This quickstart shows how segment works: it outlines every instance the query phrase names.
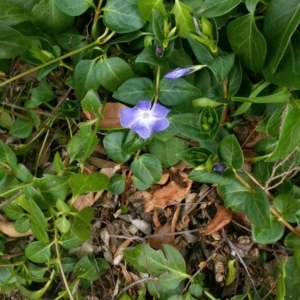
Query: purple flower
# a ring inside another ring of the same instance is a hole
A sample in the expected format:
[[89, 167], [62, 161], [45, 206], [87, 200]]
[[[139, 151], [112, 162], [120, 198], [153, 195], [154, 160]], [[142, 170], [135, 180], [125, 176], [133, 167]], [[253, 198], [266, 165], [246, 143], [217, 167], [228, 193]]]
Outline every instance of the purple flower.
[[226, 168], [226, 165], [221, 163], [216, 165], [215, 165], [213, 169], [214, 171], [219, 172], [224, 172]]
[[172, 80], [175, 80], [183, 76], [185, 76], [198, 70], [206, 66], [204, 65], [195, 65], [197, 66], [185, 67], [181, 68], [177, 68], [173, 70], [172, 70], [163, 77], [168, 79]]
[[169, 121], [166, 117], [170, 111], [170, 110], [161, 105], [156, 103], [151, 107], [151, 101], [139, 101], [135, 107], [122, 109], [120, 115], [121, 125], [126, 128], [130, 128], [134, 132], [144, 139], [150, 138], [151, 133], [161, 131], [165, 129], [169, 126]]
[[162, 47], [158, 46], [156, 46], [156, 55], [158, 56], [162, 56], [163, 55], [163, 51]]

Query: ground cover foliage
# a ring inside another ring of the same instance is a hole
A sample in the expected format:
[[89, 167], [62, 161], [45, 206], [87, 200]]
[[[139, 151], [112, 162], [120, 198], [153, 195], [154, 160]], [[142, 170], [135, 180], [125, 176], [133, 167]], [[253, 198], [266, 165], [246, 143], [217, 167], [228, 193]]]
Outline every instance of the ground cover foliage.
[[2, 0], [0, 12], [0, 210], [0, 299], [165, 299], [300, 299], [300, 194], [299, 183], [300, 103], [299, 99], [300, 81], [300, 5], [298, 0], [105, 0]]

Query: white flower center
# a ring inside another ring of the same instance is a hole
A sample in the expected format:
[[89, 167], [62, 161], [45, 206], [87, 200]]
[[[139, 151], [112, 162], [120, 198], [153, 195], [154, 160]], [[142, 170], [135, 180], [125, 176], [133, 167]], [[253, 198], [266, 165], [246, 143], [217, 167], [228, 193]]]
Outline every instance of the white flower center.
[[150, 118], [151, 116], [149, 112], [143, 112], [142, 116], [144, 120], [145, 118], [146, 120]]

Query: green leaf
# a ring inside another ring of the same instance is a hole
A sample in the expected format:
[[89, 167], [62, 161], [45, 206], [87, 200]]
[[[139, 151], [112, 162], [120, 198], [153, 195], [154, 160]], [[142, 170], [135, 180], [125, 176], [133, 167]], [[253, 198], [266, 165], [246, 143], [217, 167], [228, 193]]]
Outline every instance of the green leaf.
[[103, 145], [107, 155], [110, 158], [114, 161], [120, 163], [125, 162], [129, 160], [131, 156], [131, 154], [127, 154], [123, 149], [123, 144], [127, 134], [127, 132], [123, 131], [117, 131], [115, 132], [111, 132], [104, 137], [103, 141]]
[[175, 15], [175, 19], [178, 35], [181, 37], [186, 38], [188, 33], [191, 32], [195, 32], [195, 27], [191, 14], [193, 12], [192, 8], [184, 4], [178, 0], [175, 0], [175, 3], [173, 8], [171, 12]]
[[56, 205], [57, 210], [60, 212], [65, 213], [63, 214], [68, 214], [70, 211], [70, 207], [69, 209], [68, 203], [67, 205], [64, 201], [60, 200], [57, 200]]
[[35, 178], [33, 182], [35, 186], [39, 189], [42, 196], [47, 201], [48, 205], [53, 206], [55, 206], [57, 199], [64, 200], [68, 194], [69, 186], [66, 178], [49, 174], [44, 174], [43, 178]]
[[300, 88], [300, 32], [296, 31], [293, 36], [287, 48], [285, 53], [278, 66], [275, 73], [272, 73], [270, 69], [266, 66], [263, 70], [263, 73], [267, 81], [274, 83], [280, 86], [284, 86], [288, 88], [299, 90]]
[[186, 137], [195, 140], [199, 140], [200, 136], [199, 114], [185, 113], [183, 114], [179, 114], [171, 116], [170, 119], [171, 124], [182, 134]]
[[246, 68], [256, 72], [261, 72], [265, 59], [267, 51], [267, 47], [266, 42], [263, 36], [257, 28], [255, 23], [255, 19], [254, 15], [250, 13], [233, 21], [228, 24], [227, 31], [228, 37], [231, 47], [236, 55], [240, 57], [242, 62]]
[[10, 128], [10, 134], [18, 138], [23, 139], [29, 137], [30, 133], [31, 134], [33, 127], [32, 122], [29, 121], [29, 120], [21, 118], [17, 118]]
[[101, 103], [98, 94], [93, 90], [89, 90], [82, 101], [81, 100], [82, 109], [85, 111], [91, 112], [92, 113], [99, 117], [101, 115], [100, 113]]
[[75, 235], [80, 239], [84, 240], [88, 240], [91, 236], [91, 222], [93, 218], [94, 210], [90, 207], [85, 207], [80, 211], [75, 214], [76, 215], [72, 214], [72, 218], [70, 219], [71, 223], [71, 228], [74, 232]]
[[66, 249], [73, 249], [79, 247], [84, 243], [85, 239], [81, 239], [76, 235], [72, 229], [66, 234], [63, 234], [59, 242], [62, 247]]
[[56, 4], [54, 0], [43, 0], [36, 4], [32, 10], [33, 17], [32, 20], [33, 24], [41, 31], [44, 31], [50, 33], [59, 33], [63, 31], [69, 27], [74, 23], [74, 18], [60, 10], [60, 9]]
[[261, 231], [265, 229], [270, 229], [270, 218], [271, 220], [270, 205], [268, 199], [264, 191], [259, 187], [255, 187], [253, 192], [251, 192], [246, 202], [245, 203], [245, 212], [250, 221]]
[[217, 57], [210, 61], [206, 62], [207, 67], [212, 71], [215, 76], [216, 80], [217, 78], [218, 83], [222, 83], [226, 78], [232, 68], [234, 64], [234, 59], [235, 57], [233, 53], [227, 53], [223, 52]]
[[290, 232], [290, 234], [289, 232], [285, 238], [284, 243], [285, 246], [289, 248], [293, 248], [300, 247], [300, 237], [295, 234], [292, 232]]
[[147, 138], [146, 140], [142, 138], [135, 133], [131, 131], [129, 131], [123, 143], [123, 144], [122, 148], [125, 153], [129, 154], [133, 154], [137, 151], [141, 149], [145, 146], [146, 146], [148, 142]]
[[34, 242], [29, 243], [25, 249], [25, 254], [28, 259], [34, 262], [39, 263], [46, 263], [50, 260], [51, 254], [50, 249], [50, 245], [48, 245], [42, 242], [38, 241]]
[[66, 100], [62, 103], [61, 107], [61, 111], [62, 115], [66, 117], [66, 118], [73, 119], [79, 119], [80, 113], [80, 109], [79, 105], [77, 101], [70, 100]]
[[269, 162], [276, 161], [284, 158], [294, 150], [300, 143], [300, 137], [299, 133], [300, 129], [300, 108], [292, 108], [288, 113], [284, 120], [280, 134], [278, 143], [276, 148], [272, 155], [265, 161]]
[[31, 18], [31, 14], [29, 10], [24, 10], [24, 7], [16, 3], [12, 3], [6, 0], [2, 0], [1, 2], [0, 19], [0, 23], [4, 25], [15, 25], [20, 23], [23, 22], [29, 21]]
[[70, 161], [73, 162], [72, 161], [76, 160], [80, 161], [89, 156], [90, 156], [96, 147], [98, 142], [98, 140], [94, 134], [93, 135], [92, 127], [93, 123], [81, 123], [77, 126], [79, 126], [79, 131], [72, 137], [67, 146], [67, 151], [70, 157]]
[[186, 163], [195, 168], [199, 167], [201, 165], [206, 164], [204, 163], [208, 160], [212, 153], [209, 149], [201, 147], [193, 147], [178, 153], [176, 153], [176, 155], [179, 159], [184, 161]]
[[132, 175], [132, 180], [133, 184], [135, 187], [137, 189], [142, 191], [147, 190], [151, 187], [151, 184], [146, 184], [138, 179], [137, 177], [133, 176]]
[[11, 203], [11, 204], [4, 206], [3, 209], [4, 213], [11, 219], [14, 220], [18, 220], [22, 218], [25, 214], [24, 210], [18, 205]]
[[131, 78], [126, 81], [114, 92], [113, 97], [116, 99], [128, 104], [132, 105], [136, 105], [141, 99], [151, 101], [153, 97], [153, 84], [151, 80], [148, 78], [140, 77], [138, 78]]
[[280, 63], [289, 44], [291, 38], [293, 34], [297, 28], [300, 22], [300, 3], [296, 0], [292, 0], [287, 2], [284, 0], [272, 0], [269, 5], [264, 19], [264, 35], [267, 41], [268, 48], [267, 63], [271, 74], [275, 73]]
[[237, 170], [241, 169], [243, 167], [244, 159], [242, 150], [235, 136], [236, 135], [229, 135], [222, 140], [218, 146], [218, 155], [220, 160], [230, 166]]
[[149, 46], [145, 48], [141, 51], [141, 52], [137, 57], [135, 61], [137, 63], [144, 63], [156, 66], [159, 66], [163, 68], [163, 69], [167, 69], [169, 66], [168, 62], [164, 59], [156, 55], [156, 50], [154, 46]]
[[10, 115], [10, 114], [7, 113], [2, 111], [0, 114], [0, 126], [6, 129], [10, 129], [11, 125], [13, 124], [13, 120]]
[[118, 33], [126, 33], [135, 31], [143, 27], [145, 23], [145, 21], [138, 9], [138, 0], [129, 0], [120, 2], [119, 0], [108, 0], [106, 5], [103, 9], [104, 13], [103, 19], [105, 26], [109, 28], [109, 29]]
[[7, 173], [6, 169], [2, 166], [0, 166], [0, 188], [5, 182], [7, 177]]
[[188, 148], [188, 145], [181, 140], [175, 137], [173, 137], [165, 141], [155, 138], [151, 140], [151, 141], [148, 145], [148, 149], [150, 153], [158, 158], [164, 167], [168, 168], [176, 164], [180, 161], [180, 159], [176, 154], [185, 150]]
[[164, 253], [160, 250], [156, 251], [151, 248], [148, 244], [140, 244], [132, 248], [126, 249], [124, 252], [125, 256], [125, 260], [129, 262], [136, 269], [141, 272], [145, 273], [149, 273], [153, 276], [158, 276], [166, 272], [168, 273], [160, 277], [157, 282], [162, 286], [168, 289], [175, 289], [180, 283], [183, 280], [190, 277], [186, 272], [186, 267], [185, 262], [180, 252], [173, 247], [167, 244], [163, 244], [163, 249]]
[[189, 174], [188, 179], [198, 182], [205, 183], [211, 183], [218, 184], [226, 186], [232, 184], [234, 180], [234, 174], [232, 170], [226, 170], [226, 171], [222, 173], [214, 171], [209, 172], [205, 170], [197, 171], [199, 170], [194, 170]]
[[97, 280], [99, 276], [97, 272], [92, 264], [89, 259], [88, 256], [84, 256], [84, 257], [80, 259], [74, 268], [74, 274], [81, 278], [88, 279], [86, 280], [92, 281]]
[[249, 200], [250, 202], [249, 198], [252, 197], [250, 191], [243, 185], [237, 180], [233, 178], [233, 180], [229, 183], [231, 184], [223, 185], [222, 184], [218, 185], [218, 192], [222, 199], [223, 199], [225, 206], [230, 208], [235, 211], [238, 211], [245, 212], [245, 203]]
[[7, 164], [12, 167], [16, 167], [17, 163], [17, 159], [15, 154], [11, 148], [7, 145], [1, 141], [0, 142], [0, 162], [6, 163]]
[[107, 190], [111, 193], [115, 195], [120, 195], [125, 189], [125, 179], [122, 175], [118, 174], [114, 174], [111, 178], [110, 176], [109, 184], [107, 188]]
[[38, 241], [45, 243], [49, 243], [50, 240], [46, 230], [42, 228], [36, 223], [31, 222], [30, 226], [33, 234]]
[[7, 26], [1, 25], [0, 26], [0, 59], [7, 59], [14, 58], [23, 53], [30, 47], [30, 42], [20, 33], [16, 30]]
[[90, 192], [96, 192], [104, 189], [108, 186], [109, 180], [109, 179], [106, 175], [99, 173], [84, 174], [80, 173], [76, 173], [71, 175], [68, 181], [73, 193], [73, 197]]
[[97, 63], [97, 68], [96, 75], [102, 86], [106, 89], [111, 92], [115, 92], [121, 84], [135, 75], [130, 67], [125, 61], [118, 57], [112, 57]]
[[140, 12], [144, 18], [145, 19], [150, 22], [152, 21], [152, 10], [154, 9], [159, 12], [164, 16], [168, 15], [167, 14], [164, 5], [163, 0], [146, 0], [148, 1], [142, 0], [138, 0], [138, 7]]
[[168, 105], [176, 105], [193, 100], [201, 96], [201, 92], [194, 86], [190, 84], [185, 80], [181, 78], [175, 80], [171, 80], [164, 78], [160, 81], [159, 97], [159, 101], [163, 104]]
[[233, 66], [228, 75], [228, 79], [227, 77], [228, 83], [228, 97], [231, 97], [235, 95], [238, 91], [241, 85], [242, 81], [242, 70], [240, 62], [240, 60], [236, 58]]
[[95, 61], [93, 60], [81, 60], [76, 66], [74, 74], [74, 83], [76, 96], [81, 100], [83, 99], [88, 91], [91, 90], [97, 91], [99, 87], [101, 82], [99, 78], [97, 76], [97, 65]]
[[93, 1], [89, 0], [54, 0], [55, 5], [57, 5], [61, 11], [62, 11], [68, 15], [73, 16], [78, 16], [84, 13], [90, 6], [94, 6]]
[[36, 88], [32, 89], [32, 94], [29, 100], [28, 99], [25, 103], [26, 108], [33, 108], [38, 106], [42, 103], [45, 103], [55, 98], [55, 94], [54, 93], [47, 82], [46, 81], [42, 81], [40, 86]]
[[24, 196], [28, 198], [28, 199], [32, 199], [40, 208], [45, 209], [51, 207], [51, 203], [53, 205], [55, 204], [50, 202], [44, 199], [39, 191], [37, 191], [37, 189], [32, 186], [26, 186], [24, 189]]
[[167, 20], [162, 13], [155, 9], [153, 9], [152, 14], [152, 25], [154, 34], [159, 43], [163, 44], [167, 34], [166, 35], [165, 28], [165, 24], [167, 21]]
[[149, 154], [143, 154], [131, 163], [131, 169], [133, 174], [142, 182], [146, 184], [153, 184], [159, 181], [161, 177], [162, 173], [162, 169], [161, 164], [157, 157], [153, 155]]
[[223, 108], [215, 110], [210, 106], [205, 106], [207, 107], [204, 107], [200, 114], [199, 122], [200, 124], [200, 130], [199, 135], [200, 139], [207, 140], [213, 140], [219, 128], [219, 125], [221, 117], [219, 117], [218, 113], [222, 115], [223, 113]]
[[285, 287], [286, 291], [284, 300], [285, 299], [298, 300], [300, 299], [299, 294], [299, 282], [300, 274], [299, 267], [298, 267], [294, 256], [290, 257], [289, 256], [287, 263], [285, 264], [286, 274], [285, 282]]
[[287, 194], [281, 194], [277, 196], [274, 199], [273, 203], [275, 207], [282, 216], [284, 220], [288, 222], [293, 223], [297, 221], [297, 218], [295, 214], [296, 211], [300, 210], [300, 199], [296, 199], [292, 196]]
[[196, 12], [202, 17], [209, 18], [211, 18], [216, 17], [224, 15], [230, 11], [238, 5], [242, 0], [207, 0], [201, 3]]
[[214, 59], [214, 57], [211, 52], [209, 47], [199, 41], [199, 37], [197, 35], [193, 34], [188, 34], [187, 38], [188, 42], [192, 49], [198, 61], [203, 64], [210, 61]]
[[66, 234], [70, 229], [71, 226], [69, 221], [66, 217], [62, 217], [55, 220], [55, 227], [59, 229], [58, 230], [63, 234]]
[[24, 217], [23, 218], [16, 220], [16, 223], [15, 221], [14, 226], [17, 232], [21, 233], [25, 233], [26, 232], [30, 229], [31, 225], [30, 220], [28, 218]]
[[255, 223], [252, 224], [252, 236], [254, 241], [258, 243], [265, 244], [272, 244], [279, 240], [283, 235], [284, 231], [284, 227], [281, 223], [277, 222], [279, 221], [273, 217], [271, 217], [270, 227], [268, 228], [262, 227], [259, 225]]

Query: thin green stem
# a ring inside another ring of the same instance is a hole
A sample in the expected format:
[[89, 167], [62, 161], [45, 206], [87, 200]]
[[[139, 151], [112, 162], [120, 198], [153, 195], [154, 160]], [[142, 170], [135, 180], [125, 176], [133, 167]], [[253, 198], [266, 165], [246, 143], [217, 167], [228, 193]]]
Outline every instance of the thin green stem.
[[271, 83], [266, 81], [264, 82], [260, 85], [250, 94], [249, 98], [253, 98], [255, 97], [264, 89]]
[[9, 194], [15, 191], [17, 191], [23, 189], [27, 186], [30, 186], [34, 183], [27, 183], [29, 184], [24, 184], [16, 187], [5, 192], [1, 194], [0, 193], [0, 197], [4, 197]]
[[158, 65], [156, 74], [155, 89], [155, 94], [154, 103], [157, 103], [158, 99], [159, 91], [159, 85], [160, 81], [161, 67], [159, 66]]
[[94, 24], [96, 23], [101, 12], [101, 8], [102, 6], [103, 0], [99, 0], [97, 7], [95, 10], [95, 16], [94, 14], [93, 24]]
[[56, 62], [58, 62], [64, 59], [74, 55], [92, 47], [97, 45], [101, 44], [99, 39], [98, 39], [92, 43], [85, 46], [79, 49], [77, 49], [59, 57], [45, 63], [36, 67], [26, 71], [18, 75], [8, 79], [0, 84], [0, 87], [4, 86], [25, 76], [35, 72], [43, 68]]
[[213, 300], [217, 300], [217, 298], [216, 298], [205, 289], [203, 289], [204, 294], [210, 299]]

